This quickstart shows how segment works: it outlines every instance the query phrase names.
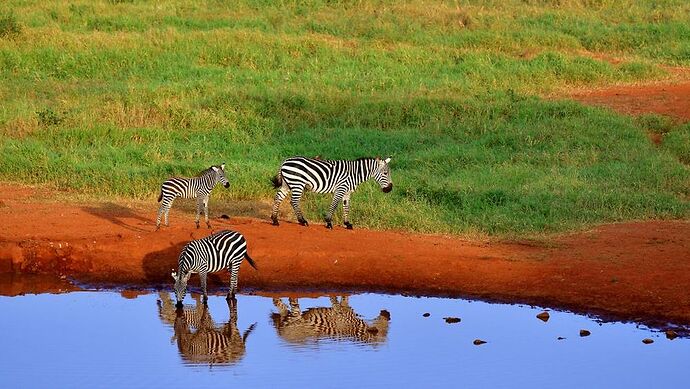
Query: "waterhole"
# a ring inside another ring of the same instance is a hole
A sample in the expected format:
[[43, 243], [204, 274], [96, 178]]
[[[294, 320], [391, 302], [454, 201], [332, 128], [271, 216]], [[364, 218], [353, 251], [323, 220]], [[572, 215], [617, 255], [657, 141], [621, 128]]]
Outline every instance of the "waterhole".
[[156, 292], [75, 291], [55, 294], [40, 294], [0, 297], [2, 349], [0, 356], [0, 387], [176, 387], [206, 385], [245, 385], [249, 387], [402, 387], [633, 387], [675, 387], [684, 385], [690, 344], [687, 338], [668, 339], [665, 333], [633, 323], [601, 322], [586, 316], [545, 308], [456, 299], [373, 294], [342, 294], [238, 295], [235, 303], [228, 303], [223, 296], [210, 296], [207, 307], [199, 303], [197, 295], [187, 296], [183, 310], [174, 309], [174, 297], [168, 291]]

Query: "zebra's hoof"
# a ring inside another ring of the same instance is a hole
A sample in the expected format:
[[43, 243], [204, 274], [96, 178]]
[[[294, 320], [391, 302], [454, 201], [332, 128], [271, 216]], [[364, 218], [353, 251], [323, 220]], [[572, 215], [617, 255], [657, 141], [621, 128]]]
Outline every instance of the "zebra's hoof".
[[332, 223], [333, 222], [328, 221], [326, 225], [326, 228], [331, 229], [333, 228]]
[[301, 219], [303, 220], [299, 220], [299, 224], [303, 226], [307, 226], [307, 228], [309, 224], [308, 223], [305, 219]]
[[203, 299], [202, 300], [204, 305], [207, 305], [208, 301], [208, 297], [207, 296], [203, 296]]
[[277, 219], [272, 219], [272, 225], [277, 226], [279, 226], [279, 223]]
[[183, 305], [182, 301], [177, 301], [176, 306], [175, 304], [176, 308], [181, 309], [183, 308]]
[[346, 228], [351, 230], [353, 229], [353, 225], [351, 223], [347, 222], [344, 223], [344, 224]]

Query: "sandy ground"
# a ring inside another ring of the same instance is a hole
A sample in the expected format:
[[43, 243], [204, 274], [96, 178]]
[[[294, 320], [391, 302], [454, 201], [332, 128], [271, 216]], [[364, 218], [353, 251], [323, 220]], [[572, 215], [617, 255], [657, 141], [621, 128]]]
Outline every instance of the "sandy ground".
[[[183, 244], [221, 229], [238, 230], [247, 237], [250, 255], [257, 261], [258, 271], [243, 263], [240, 273], [240, 288], [257, 292], [300, 290], [382, 291], [398, 293], [471, 297], [507, 302], [535, 304], [597, 314], [617, 319], [690, 325], [690, 230], [690, 222], [659, 221], [606, 225], [584, 232], [557, 236], [537, 241], [470, 241], [452, 237], [386, 231], [327, 229], [322, 225], [301, 226], [287, 221], [275, 228], [266, 220], [250, 218], [213, 218], [213, 230], [194, 228], [193, 216], [174, 208], [171, 212], [171, 227], [154, 231], [155, 202], [148, 211], [111, 203], [81, 205], [68, 202], [46, 201], [52, 196], [44, 189], [0, 184], [0, 274], [47, 274], [67, 277], [87, 284], [132, 289], [172, 285], [171, 273]], [[70, 288], [59, 282], [47, 285], [29, 282], [0, 288], [0, 293], [12, 295], [30, 291], [58, 291]], [[216, 286], [227, 281], [227, 274], [215, 279]], [[198, 278], [192, 278], [191, 285], [198, 285]]]

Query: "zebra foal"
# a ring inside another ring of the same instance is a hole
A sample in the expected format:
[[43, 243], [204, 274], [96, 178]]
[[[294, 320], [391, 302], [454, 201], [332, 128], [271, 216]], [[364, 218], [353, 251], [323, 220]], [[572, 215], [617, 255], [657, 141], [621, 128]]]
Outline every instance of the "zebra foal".
[[239, 232], [224, 230], [200, 239], [191, 241], [185, 245], [178, 259], [178, 272], [173, 271], [172, 276], [175, 281], [175, 290], [177, 301], [176, 307], [182, 307], [182, 302], [186, 294], [188, 280], [194, 272], [199, 274], [203, 297], [203, 301], [207, 302], [207, 274], [217, 272], [226, 269], [231, 273], [230, 284], [230, 289], [227, 295], [227, 299], [234, 299], [238, 282], [238, 272], [242, 262], [245, 257], [252, 268], [257, 269], [254, 262], [247, 252], [247, 241]]
[[299, 205], [300, 198], [307, 189], [319, 193], [333, 193], [333, 198], [327, 215], [325, 219], [327, 228], [332, 228], [332, 217], [341, 201], [343, 206], [343, 215], [344, 225], [349, 229], [353, 229], [349, 219], [350, 196], [362, 182], [373, 178], [380, 186], [383, 192], [387, 193], [391, 191], [393, 186], [391, 179], [389, 165], [391, 158], [382, 159], [376, 158], [360, 158], [356, 160], [326, 160], [301, 157], [292, 157], [283, 161], [278, 173], [273, 179], [274, 188], [278, 188], [274, 201], [271, 218], [274, 225], [279, 225], [277, 216], [280, 205], [287, 195], [291, 192], [291, 204], [298, 220], [301, 225], [307, 226], [308, 222], [304, 217]]
[[177, 197], [186, 198], [197, 198], [197, 207], [195, 223], [198, 229], [199, 225], [200, 216], [203, 210], [205, 216], [205, 220], [208, 228], [211, 228], [208, 215], [208, 203], [211, 191], [220, 182], [226, 188], [231, 187], [225, 173], [225, 165], [224, 163], [219, 166], [212, 166], [199, 174], [198, 176], [190, 178], [178, 177], [171, 178], [162, 183], [158, 200], [161, 204], [158, 211], [156, 222], [156, 230], [160, 229], [161, 219], [164, 214], [165, 220], [165, 225], [169, 226], [168, 214], [173, 202]]

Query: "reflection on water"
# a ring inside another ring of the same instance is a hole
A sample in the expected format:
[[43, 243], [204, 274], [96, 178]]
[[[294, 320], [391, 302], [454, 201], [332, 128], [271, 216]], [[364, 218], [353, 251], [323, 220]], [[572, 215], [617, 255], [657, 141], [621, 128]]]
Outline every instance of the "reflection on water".
[[[329, 387], [559, 387], [573, 388], [606, 387], [686, 387], [686, 363], [690, 350], [690, 339], [680, 337], [670, 340], [662, 333], [631, 323], [600, 323], [590, 317], [552, 310], [546, 323], [536, 316], [544, 310], [533, 307], [444, 298], [420, 298], [390, 295], [364, 294], [341, 297], [315, 297], [283, 298], [237, 295], [237, 305], [229, 304], [223, 296], [209, 296], [208, 307], [197, 301], [177, 311], [170, 292], [141, 294], [95, 291], [0, 297], [1, 322], [0, 388], [63, 387], [169, 387], [233, 385], [255, 388], [282, 386]], [[461, 317], [458, 323], [448, 324], [443, 317]], [[580, 338], [580, 330], [588, 330], [592, 335]], [[488, 342], [480, 346], [472, 344], [477, 338]], [[650, 345], [642, 342], [647, 338], [654, 340]]]
[[381, 310], [379, 315], [369, 323], [360, 317], [349, 305], [348, 296], [342, 296], [340, 302], [336, 296], [330, 296], [331, 307], [313, 307], [301, 312], [297, 298], [289, 298], [289, 308], [280, 298], [273, 298], [273, 304], [278, 309], [278, 313], [272, 313], [271, 317], [274, 325], [280, 337], [291, 344], [308, 344], [317, 342], [321, 338], [376, 344], [385, 342], [388, 332], [388, 326], [390, 319], [389, 311]]
[[174, 335], [171, 341], [176, 341], [179, 352], [185, 362], [191, 364], [207, 364], [211, 366], [221, 364], [232, 364], [242, 359], [245, 353], [245, 341], [256, 325], [255, 323], [248, 327], [244, 334], [240, 334], [237, 324], [237, 300], [227, 300], [229, 315], [228, 321], [220, 326], [216, 325], [207, 306], [202, 303], [198, 294], [194, 296], [196, 305], [186, 305], [181, 309], [177, 309], [169, 294], [161, 292], [158, 299], [159, 316], [161, 321], [174, 328]]

